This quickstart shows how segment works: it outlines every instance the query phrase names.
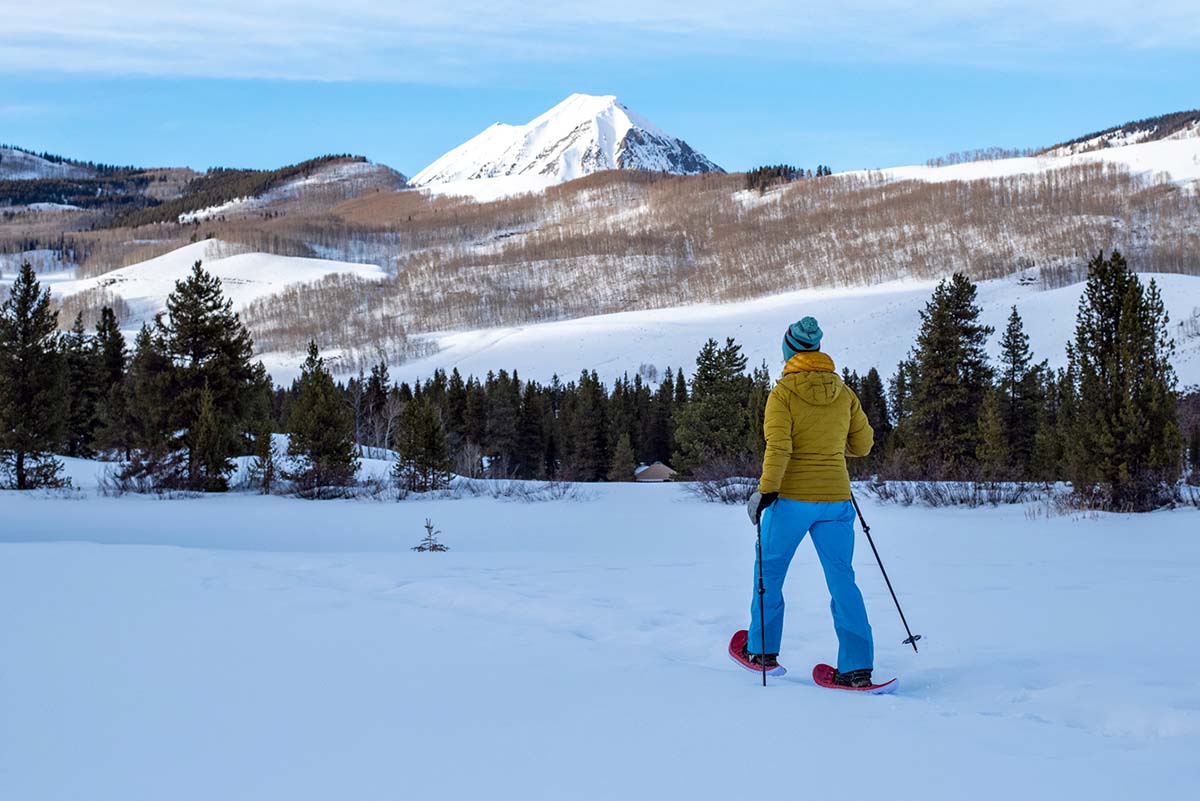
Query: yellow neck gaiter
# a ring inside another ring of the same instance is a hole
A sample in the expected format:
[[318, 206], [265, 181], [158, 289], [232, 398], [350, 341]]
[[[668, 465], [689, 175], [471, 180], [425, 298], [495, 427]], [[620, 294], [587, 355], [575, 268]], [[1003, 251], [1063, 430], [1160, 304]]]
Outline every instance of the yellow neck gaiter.
[[801, 372], [818, 372], [835, 373], [836, 369], [833, 360], [825, 353], [818, 351], [798, 352], [786, 362], [784, 369], [784, 375]]

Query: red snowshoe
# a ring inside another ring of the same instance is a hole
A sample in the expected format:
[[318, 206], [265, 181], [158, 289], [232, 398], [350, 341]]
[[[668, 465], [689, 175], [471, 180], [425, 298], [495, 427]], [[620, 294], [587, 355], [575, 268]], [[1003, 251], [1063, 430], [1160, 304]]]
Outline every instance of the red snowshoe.
[[832, 689], [870, 694], [892, 694], [898, 687], [898, 680], [894, 678], [881, 684], [868, 684], [864, 686], [852, 686], [844, 684], [835, 683], [836, 669], [828, 664], [819, 664], [813, 668], [812, 676], [814, 681], [818, 686]]
[[[732, 637], [729, 646], [729, 656], [736, 663], [747, 670], [761, 675], [764, 667], [759, 655], [749, 653], [747, 649], [748, 630], [738, 630]], [[766, 675], [779, 677], [786, 674], [786, 669], [778, 663], [776, 654], [765, 654]]]

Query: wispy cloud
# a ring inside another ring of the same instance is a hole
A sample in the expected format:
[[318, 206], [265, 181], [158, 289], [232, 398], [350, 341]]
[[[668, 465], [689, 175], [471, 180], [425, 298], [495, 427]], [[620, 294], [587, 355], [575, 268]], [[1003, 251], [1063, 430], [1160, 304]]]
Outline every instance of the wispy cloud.
[[11, 72], [341, 80], [357, 79], [456, 82], [498, 79], [504, 65], [553, 64], [635, 56], [649, 47], [660, 53], [740, 54], [766, 51], [776, 58], [962, 61], [982, 65], [1008, 66], [1084, 48], [1200, 52], [1200, 4], [1192, 0], [1143, 0], [1134, 7], [1126, 0], [965, 0], [927, 0], [921, 4], [894, 0], [851, 0], [841, 3], [763, 0], [694, 0], [684, 3], [620, 0], [565, 0], [535, 4], [507, 0], [418, 2], [279, 0], [114, 0], [101, 4], [85, 0], [48, 0], [16, 4], [6, 10], [0, 33], [0, 70]]

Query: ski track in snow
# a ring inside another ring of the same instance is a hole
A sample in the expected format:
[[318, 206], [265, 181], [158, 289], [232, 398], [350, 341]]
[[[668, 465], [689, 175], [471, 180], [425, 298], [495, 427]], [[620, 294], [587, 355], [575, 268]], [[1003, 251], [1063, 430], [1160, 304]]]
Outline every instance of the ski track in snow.
[[[0, 621], [5, 657], [0, 663], [0, 798], [174, 799], [483, 798], [729, 798], [754, 785], [769, 798], [790, 795], [953, 799], [1071, 798], [1122, 799], [1170, 795], [1200, 779], [1200, 689], [1186, 674], [1197, 655], [1191, 619], [1200, 571], [1199, 513], [1192, 509], [1141, 516], [1036, 517], [1022, 508], [932, 510], [865, 503], [864, 510], [923, 650], [913, 655], [865, 541], [855, 559], [876, 636], [878, 677], [901, 677], [897, 696], [857, 698], [814, 688], [806, 676], [813, 663], [833, 660], [835, 645], [821, 573], [810, 544], [801, 545], [786, 586], [788, 611], [782, 660], [792, 673], [763, 689], [724, 654], [730, 632], [745, 625], [752, 596], [754, 538], [740, 507], [699, 503], [674, 484], [589, 486], [590, 500], [526, 504], [497, 501], [316, 502], [242, 494], [177, 501], [95, 497], [93, 463], [68, 461], [83, 499], [0, 493]], [[413, 554], [425, 517], [432, 518], [449, 553]]]

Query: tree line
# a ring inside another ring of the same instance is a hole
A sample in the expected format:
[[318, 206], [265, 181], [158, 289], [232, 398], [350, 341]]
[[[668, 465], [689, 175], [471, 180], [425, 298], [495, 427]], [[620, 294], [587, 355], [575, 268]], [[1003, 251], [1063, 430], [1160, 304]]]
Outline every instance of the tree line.
[[[163, 315], [142, 328], [129, 348], [109, 308], [89, 333], [79, 317], [70, 331], [60, 335], [48, 293], [25, 264], [0, 312], [0, 483], [22, 489], [60, 482], [63, 455], [114, 459], [119, 480], [132, 489], [226, 490], [235, 456], [252, 456], [250, 478], [264, 492], [283, 480], [305, 497], [326, 497], [354, 484], [361, 457], [392, 458], [392, 478], [402, 490], [420, 492], [445, 487], [452, 475], [585, 481], [630, 480], [637, 464], [664, 460], [687, 477], [756, 476], [764, 447], [761, 420], [773, 379], [766, 364], [751, 369], [735, 340], [705, 342], [689, 379], [680, 368], [625, 375], [608, 386], [587, 369], [571, 381], [531, 382], [505, 370], [478, 377], [438, 371], [422, 383], [393, 382], [385, 360], [343, 383], [336, 382], [313, 342], [299, 378], [288, 387], [273, 387], [261, 363], [252, 360], [253, 340], [215, 278], [197, 262], [189, 276], [176, 284]], [[842, 372], [845, 383], [857, 393], [877, 436], [874, 453], [849, 465], [858, 478], [1034, 482], [1068, 480], [1089, 504], [1109, 509], [1149, 509], [1170, 499], [1183, 466], [1200, 462], [1200, 423], [1193, 421], [1186, 437], [1176, 412], [1178, 397], [1165, 311], [1155, 283], [1144, 286], [1116, 252], [1093, 258], [1065, 368], [1052, 370], [1033, 356], [1016, 307], [1000, 337], [1001, 358], [992, 364], [985, 349], [994, 330], [980, 323], [975, 284], [959, 273], [940, 283], [923, 310], [914, 347], [886, 382], [877, 370]], [[271, 432], [288, 433], [286, 452], [278, 452]]]
[[825, 165], [818, 165], [815, 171], [810, 168], [806, 170], [789, 164], [777, 164], [760, 166], [746, 172], [745, 177], [746, 189], [760, 192], [764, 192], [772, 186], [783, 183], [787, 183], [805, 178], [822, 177], [832, 175], [832, 169]]

